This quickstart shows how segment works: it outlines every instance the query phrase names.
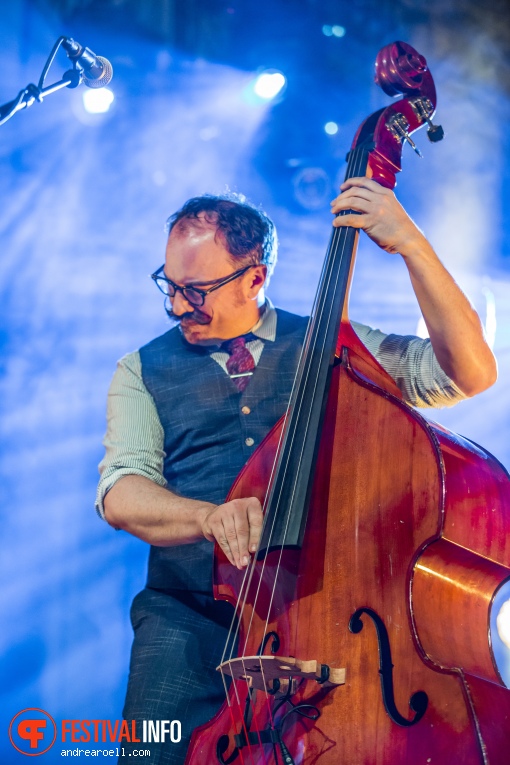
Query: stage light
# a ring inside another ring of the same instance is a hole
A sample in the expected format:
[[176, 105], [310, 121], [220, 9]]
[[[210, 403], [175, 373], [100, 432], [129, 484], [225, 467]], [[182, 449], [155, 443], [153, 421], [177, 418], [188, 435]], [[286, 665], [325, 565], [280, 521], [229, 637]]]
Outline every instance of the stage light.
[[270, 100], [276, 97], [282, 90], [286, 83], [286, 78], [281, 72], [272, 70], [270, 71], [262, 72], [257, 78], [254, 85], [254, 93], [260, 98], [266, 100]]
[[490, 609], [490, 622], [489, 639], [494, 660], [498, 671], [505, 685], [510, 688], [510, 579], [506, 579], [500, 586], [494, 595]]
[[344, 36], [346, 32], [345, 28], [343, 26], [339, 25], [333, 25], [331, 29], [332, 35], [339, 38]]
[[497, 615], [497, 625], [498, 635], [507, 648], [510, 648], [510, 601], [508, 600], [503, 603]]
[[114, 100], [114, 93], [108, 88], [104, 87], [96, 90], [87, 88], [84, 89], [83, 94], [83, 104], [85, 109], [88, 113], [95, 114], [104, 113], [108, 111]]
[[335, 135], [338, 131], [339, 129], [338, 124], [332, 121], [330, 121], [325, 124], [324, 128], [325, 132], [329, 135]]
[[346, 33], [346, 29], [341, 25], [322, 25], [322, 31], [324, 35], [329, 37], [334, 36], [338, 38], [343, 37]]

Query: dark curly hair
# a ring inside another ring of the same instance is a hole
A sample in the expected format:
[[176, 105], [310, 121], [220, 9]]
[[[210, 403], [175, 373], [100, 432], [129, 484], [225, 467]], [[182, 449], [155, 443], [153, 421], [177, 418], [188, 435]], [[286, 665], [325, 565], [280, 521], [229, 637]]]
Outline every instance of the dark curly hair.
[[233, 256], [234, 264], [264, 264], [267, 268], [267, 282], [273, 271], [277, 258], [277, 237], [274, 224], [264, 212], [253, 205], [241, 194], [230, 192], [223, 195], [211, 195], [207, 194], [189, 199], [182, 208], [167, 219], [167, 230], [169, 234], [175, 228], [185, 230], [190, 226], [196, 225], [200, 217], [210, 224], [215, 226], [229, 253]]

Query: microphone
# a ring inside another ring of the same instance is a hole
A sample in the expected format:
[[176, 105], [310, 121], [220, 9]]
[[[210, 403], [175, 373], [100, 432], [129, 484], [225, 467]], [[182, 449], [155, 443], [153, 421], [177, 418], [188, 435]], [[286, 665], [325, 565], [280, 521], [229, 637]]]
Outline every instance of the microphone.
[[109, 84], [113, 76], [113, 68], [109, 60], [101, 56], [97, 56], [88, 48], [82, 46], [71, 38], [65, 38], [62, 45], [69, 58], [78, 68], [82, 70], [83, 81], [86, 86], [93, 88], [101, 88]]

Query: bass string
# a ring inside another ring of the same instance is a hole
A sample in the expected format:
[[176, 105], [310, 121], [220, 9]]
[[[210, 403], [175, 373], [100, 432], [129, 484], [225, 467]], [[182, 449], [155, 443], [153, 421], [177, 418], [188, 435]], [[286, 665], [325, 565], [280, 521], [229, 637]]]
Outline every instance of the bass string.
[[[345, 251], [347, 236], [341, 234], [349, 230], [344, 228], [334, 230], [330, 248], [330, 254], [323, 269], [322, 288], [318, 293], [315, 301], [320, 307], [320, 311], [313, 311], [309, 330], [307, 334], [310, 338], [309, 345], [313, 338], [315, 328], [323, 318], [324, 306], [324, 296], [329, 291], [337, 253], [340, 244], [339, 240], [343, 238], [340, 260], [345, 256]], [[242, 615], [245, 609], [249, 590], [256, 567], [256, 553], [245, 572], [222, 658], [222, 664], [225, 658], [229, 642], [231, 642], [229, 661], [233, 656], [233, 652], [239, 629]], [[287, 516], [283, 542], [281, 547], [263, 634], [262, 645], [266, 639], [270, 613], [276, 589], [277, 580], [281, 566], [284, 544], [290, 518], [290, 512]], [[245, 676], [247, 676], [244, 660], [246, 656], [246, 647], [251, 630], [256, 606], [260, 592], [266, 560], [265, 557], [259, 575], [258, 584], [245, 641], [240, 658], [242, 662]], [[365, 157], [365, 151], [354, 149], [350, 154], [345, 179], [359, 174]], [[269, 485], [271, 485], [281, 448], [286, 428], [287, 419], [290, 411], [290, 406], [286, 413], [277, 451], [277, 455], [273, 464]], [[264, 686], [264, 692], [272, 725], [274, 725], [270, 706], [266, 679], [262, 661], [260, 659], [260, 668]], [[275, 522], [280, 504], [282, 487], [276, 502], [272, 527], [270, 532], [268, 546], [273, 536]], [[247, 739], [247, 733], [236, 681], [234, 681], [237, 704]], [[254, 720], [257, 716], [251, 694], [247, 693]], [[222, 675], [228, 703], [230, 705], [224, 674], [222, 669]], [[319, 353], [322, 358], [326, 349], [324, 343]], [[300, 359], [300, 365], [305, 350], [308, 350], [305, 342]], [[290, 449], [292, 449], [295, 434], [291, 435]], [[283, 469], [285, 474], [289, 465], [289, 459]], [[237, 626], [234, 635], [232, 630], [237, 619]], [[295, 379], [291, 397], [298, 378], [299, 372]], [[330, 301], [330, 315], [327, 320], [331, 319], [332, 306]], [[305, 433], [308, 432], [309, 423], [307, 421]], [[259, 725], [256, 729], [260, 741]], [[298, 414], [302, 405], [299, 401]], [[298, 465], [302, 464], [300, 455]], [[267, 507], [268, 491], [265, 504]], [[316, 377], [314, 390], [318, 381]], [[249, 568], [250, 575], [246, 576]], [[296, 487], [294, 483], [293, 494]]]
[[[280, 550], [280, 554], [271, 597], [270, 605], [268, 610], [264, 632], [264, 641], [267, 634], [269, 616], [276, 588], [277, 579], [281, 566], [281, 562], [283, 551], [283, 547], [285, 543], [285, 537], [288, 529], [288, 525], [290, 517], [288, 513], [283, 544]], [[346, 177], [351, 177], [359, 174], [365, 159], [365, 153], [359, 150], [356, 157], [357, 161], [353, 161], [348, 168]], [[332, 246], [338, 248], [338, 240], [341, 236], [335, 231], [336, 236]], [[259, 595], [260, 590], [261, 578], [259, 578], [259, 586], [255, 601], [255, 605]], [[263, 677], [264, 675], [264, 669], [262, 665], [262, 660], [260, 660], [260, 670]], [[345, 235], [342, 243], [344, 251], [347, 243]], [[322, 355], [325, 350], [324, 346], [321, 350]], [[331, 281], [331, 274], [327, 279]], [[332, 310], [330, 306], [330, 320]], [[333, 262], [336, 253], [333, 253]], [[341, 257], [345, 256], [343, 251]], [[268, 688], [266, 682], [264, 687]], [[250, 620], [250, 630], [252, 621]], [[253, 610], [252, 612], [252, 618], [253, 620]]]
[[[338, 241], [342, 236], [342, 232], [346, 232], [353, 229], [341, 228], [343, 229], [335, 229], [333, 242], [330, 248], [333, 255], [329, 260], [330, 262], [329, 274], [327, 277], [327, 283], [323, 291], [325, 293], [329, 292], [332, 275], [337, 270], [335, 260], [340, 244]], [[361, 171], [364, 159], [364, 152], [358, 151], [356, 155], [357, 162], [352, 162], [353, 168], [348, 165], [346, 177], [351, 177], [357, 174]], [[340, 258], [343, 259], [347, 242], [347, 234], [345, 234], [341, 243], [342, 249]], [[331, 320], [333, 299], [329, 299], [329, 309], [328, 324]], [[320, 359], [322, 359], [326, 350], [331, 350], [323, 345], [320, 354]], [[302, 406], [302, 401], [299, 401], [297, 407], [298, 414], [296, 418], [300, 418], [300, 410]], [[277, 512], [283, 489], [280, 489], [280, 494], [277, 501]], [[289, 456], [284, 470], [287, 471], [289, 464]], [[318, 380], [316, 376], [314, 391], [315, 393]], [[306, 427], [305, 438], [309, 427], [309, 420]], [[291, 449], [286, 453], [289, 455], [293, 445], [291, 440]], [[322, 315], [316, 323], [317, 324], [323, 319]], [[291, 435], [291, 439], [295, 438], [295, 432]], [[296, 469], [295, 473], [296, 475], [300, 472]], [[336, 284], [335, 289], [339, 286]], [[299, 462], [298, 467], [300, 466], [301, 462]], [[307, 368], [310, 369], [311, 365]]]
[[[221, 665], [225, 664], [225, 659], [230, 642], [230, 654], [227, 661], [231, 663], [243, 615], [245, 609], [248, 595], [256, 568], [256, 552], [245, 571], [230, 626], [221, 660]], [[286, 410], [283, 426], [280, 433], [278, 445], [272, 467], [268, 486], [271, 486], [285, 434], [286, 426], [289, 414], [289, 409]], [[233, 680], [239, 713], [241, 717], [242, 725], [247, 735], [246, 726], [237, 687], [237, 681]], [[272, 711], [268, 702], [269, 697], [265, 673], [261, 672], [264, 686], [264, 692], [270, 720], [273, 724]], [[224, 686], [225, 693], [228, 706], [231, 707], [223, 666], [219, 666]], [[252, 719], [258, 720], [251, 693], [248, 693], [248, 700], [252, 713]], [[246, 640], [240, 657], [245, 675], [247, 675], [245, 661]], [[255, 602], [257, 600], [265, 564], [264, 559]], [[253, 609], [247, 632], [247, 638], [250, 633], [254, 614]], [[264, 503], [264, 510], [267, 508], [270, 491], [267, 491]], [[273, 532], [276, 515], [273, 515], [273, 524], [270, 535], [271, 540]], [[255, 724], [260, 743], [260, 735], [258, 723]], [[302, 349], [299, 362], [305, 349]], [[293, 391], [296, 383], [294, 379]], [[236, 627], [234, 632], [234, 624]]]
[[[256, 568], [256, 553], [250, 564], [245, 571], [232, 620], [230, 626], [221, 663], [224, 663], [228, 646], [230, 641], [230, 655], [228, 661], [232, 660], [233, 654], [241, 623], [241, 618], [246, 606], [247, 598]], [[289, 415], [290, 407], [285, 414], [283, 426], [280, 434], [278, 446], [272, 468], [269, 483], [270, 487], [278, 462], [278, 458], [282, 450], [282, 444], [286, 431], [286, 425]], [[243, 670], [246, 676], [246, 667], [245, 662], [247, 641], [251, 631], [255, 610], [253, 608], [247, 631], [247, 638], [242, 649], [240, 658], [243, 666]], [[261, 666], [261, 674], [264, 686], [264, 691], [270, 720], [273, 725], [272, 712], [268, 700], [267, 682], [263, 668]], [[254, 606], [258, 599], [265, 566], [264, 558], [254, 601]], [[221, 671], [227, 702], [230, 707], [230, 702], [223, 667]], [[256, 711], [250, 694], [247, 694], [253, 718], [257, 719]], [[241, 703], [237, 689], [237, 682], [234, 680], [238, 708], [242, 716]], [[275, 512], [269, 538], [272, 539], [276, 517]], [[264, 504], [266, 510], [269, 502], [270, 493], [268, 490]], [[298, 369], [306, 347], [305, 343], [299, 360]], [[314, 302], [320, 304], [319, 292]], [[292, 396], [298, 375], [296, 376], [291, 394]], [[267, 619], [264, 632], [263, 645], [267, 628]], [[322, 271], [327, 272], [326, 262]], [[245, 727], [243, 715], [241, 724]], [[321, 282], [325, 281], [324, 273]], [[235, 633], [232, 631], [236, 623]], [[259, 727], [257, 722], [257, 734], [259, 731]], [[312, 315], [316, 314], [315, 310]], [[247, 577], [248, 569], [250, 570]]]
[[[325, 286], [321, 293], [321, 298], [329, 292], [332, 275], [337, 270], [335, 260], [340, 244], [338, 240], [341, 239], [341, 248], [342, 246], [341, 258], [344, 257], [345, 248], [347, 245], [347, 235], [342, 233], [352, 229], [342, 229], [335, 229], [332, 244], [331, 242], [330, 250], [332, 257], [327, 259], [329, 268], [325, 269], [326, 273], [324, 278]], [[285, 465], [281, 464], [278, 468], [285, 478], [289, 467], [290, 460], [290, 456], [293, 446], [293, 442], [296, 436], [296, 431], [294, 428], [294, 432], [287, 433], [287, 441], [291, 444], [288, 450], [286, 441], [284, 448], [287, 456], [287, 461]], [[357, 161], [349, 162], [346, 178], [359, 173], [362, 167], [364, 158], [364, 153], [358, 151], [355, 156]], [[283, 479], [280, 485], [280, 492], [276, 502], [272, 496], [271, 500], [275, 506], [274, 517], [277, 516], [281, 501], [284, 485]], [[293, 406], [289, 406], [289, 410], [295, 409], [296, 413], [296, 420], [301, 417], [302, 399]], [[321, 306], [322, 314], [315, 315], [311, 334], [312, 336], [316, 326], [322, 319], [325, 311]], [[332, 305], [333, 301], [330, 297], [329, 304], [329, 315], [327, 321], [331, 323]], [[305, 386], [308, 384], [307, 380], [309, 375], [312, 370], [309, 363], [306, 370]], [[325, 351], [331, 350], [323, 345], [320, 352], [320, 361], [322, 361]], [[304, 441], [309, 429], [309, 417], [307, 418]], [[317, 388], [318, 380], [318, 375], [312, 388], [315, 394]], [[301, 465], [301, 457], [298, 463], [298, 469], [294, 471], [296, 477], [299, 473], [299, 469]], [[296, 485], [295, 483], [291, 497], [294, 496]], [[325, 302], [323, 299], [318, 301], [324, 306]], [[335, 289], [339, 286], [337, 282]], [[272, 532], [269, 538], [272, 539]], [[320, 364], [314, 366], [317, 368]]]
[[[264, 504], [264, 511], [272, 502], [271, 488], [274, 476], [278, 468], [278, 461], [284, 450], [284, 440], [288, 434], [286, 428], [291, 409], [290, 405], [286, 410], [279, 438], [279, 440], [268, 483], [269, 490], [266, 493]], [[243, 596], [243, 592], [249, 591], [255, 566], [251, 566], [250, 577], [248, 581], [244, 578], [236, 605], [236, 611], [242, 612], [246, 604], [246, 595]], [[300, 356], [298, 363], [298, 371], [300, 368], [302, 359], [308, 350], [307, 342], [311, 333], [307, 330], [307, 335]], [[315, 298], [310, 325], [313, 323], [313, 318], [316, 313], [315, 309], [315, 305], [320, 303], [320, 293], [318, 292]], [[299, 370], [296, 374], [290, 396], [290, 401], [292, 401], [294, 393], [299, 377]], [[323, 272], [321, 276], [321, 285], [326, 280], [327, 262], [325, 262], [323, 268]], [[274, 525], [277, 518], [277, 514], [273, 513], [273, 521], [269, 536], [272, 540], [274, 529]], [[237, 632], [233, 637], [230, 658], [235, 645], [235, 641], [237, 637]], [[236, 614], [234, 615], [231, 626], [231, 631], [236, 620]], [[232, 636], [230, 631], [227, 640], [226, 649], [228, 642]], [[267, 513], [264, 520], [267, 521]], [[242, 599], [243, 603], [241, 607], [240, 603]], [[252, 564], [256, 559], [254, 557]]]
[[[362, 148], [355, 148], [350, 154], [345, 179], [359, 174], [362, 168], [366, 154], [366, 150]], [[279, 455], [285, 450], [285, 443], [282, 450], [282, 439], [289, 434], [286, 431], [286, 423], [292, 407], [290, 405], [286, 412], [282, 429], [280, 436], [276, 457], [274, 461], [269, 483], [270, 487], [277, 466], [286, 474], [288, 464], [283, 467], [277, 465]], [[331, 270], [334, 265], [334, 257], [326, 260], [323, 269], [323, 274], [321, 278], [321, 282], [324, 286], [322, 290], [318, 292], [314, 302], [319, 305], [324, 303], [323, 297], [323, 293], [329, 289], [331, 275], [327, 275], [329, 265]], [[346, 229], [335, 229], [332, 242], [330, 246], [330, 252], [339, 246], [338, 240]], [[317, 323], [317, 311], [313, 310], [311, 322], [311, 332], [307, 332], [307, 336], [311, 336]], [[277, 516], [277, 511], [273, 515], [273, 522], [269, 537], [270, 541], [273, 536], [275, 523]], [[266, 495], [265, 508], [273, 500], [269, 491]], [[290, 399], [292, 401], [294, 391], [299, 374], [298, 372], [295, 379]], [[299, 364], [303, 355], [308, 351], [306, 340], [302, 351]], [[242, 613], [246, 604], [246, 595], [243, 600], [243, 605], [238, 609]], [[246, 587], [246, 592], [250, 589], [252, 576], [251, 575]], [[239, 607], [242, 596], [242, 588], [236, 606]], [[231, 656], [235, 645], [236, 631], [231, 650]], [[277, 501], [277, 507], [279, 505], [281, 498], [281, 494]], [[302, 403], [298, 402], [298, 411]], [[233, 623], [236, 618], [234, 614]], [[345, 247], [345, 240], [343, 244]]]
[[[364, 158], [364, 152], [358, 151], [352, 151], [349, 160], [346, 177], [351, 177], [354, 175], [359, 174]], [[335, 229], [333, 241], [330, 249], [333, 253], [333, 257], [329, 259], [330, 263], [329, 274], [328, 276], [328, 269], [326, 266], [325, 288], [321, 291], [324, 292], [328, 290], [331, 279], [331, 273], [334, 267], [334, 262], [331, 264], [336, 254], [339, 244], [338, 240], [341, 236], [341, 231], [345, 231], [347, 229]], [[262, 576], [260, 576], [259, 581], [259, 589], [258, 587], [255, 603], [258, 598], [260, 590], [260, 584], [262, 580]], [[261, 573], [262, 575], [265, 564], [265, 558], [264, 560]], [[345, 249], [346, 242], [344, 236], [344, 242], [342, 243]], [[283, 470], [287, 470], [288, 466], [288, 462], [283, 469]], [[279, 505], [281, 498], [281, 494], [277, 501]], [[317, 324], [317, 312], [314, 318], [316, 319], [315, 324]], [[320, 353], [324, 354], [324, 347]], [[270, 541], [272, 537], [272, 532], [271, 530]], [[272, 528], [274, 530], [274, 522]], [[252, 620], [250, 620], [250, 628], [251, 624]], [[275, 517], [276, 513], [272, 515]], [[352, 156], [354, 153], [354, 159]], [[319, 298], [319, 304], [321, 301]]]
[[[236, 624], [237, 615], [242, 613], [246, 605], [246, 598], [250, 588], [255, 570], [256, 555], [251, 561], [249, 578], [244, 577], [237, 600], [235, 610], [228, 634], [222, 659], [224, 659], [227, 652], [228, 645], [231, 640], [230, 659], [232, 658], [239, 629], [239, 623], [237, 620], [237, 629], [233, 635], [234, 624]], [[280, 434], [275, 458], [272, 466], [268, 483], [269, 490], [266, 493], [264, 501], [264, 511], [271, 503], [271, 487], [273, 484], [273, 479], [278, 467], [278, 461], [280, 456], [284, 450], [284, 441], [287, 434], [287, 422], [289, 418], [291, 407], [289, 406], [286, 410]], [[301, 365], [301, 361], [307, 350], [307, 340], [311, 332], [307, 331], [307, 336], [305, 342], [301, 351], [298, 363], [298, 371]], [[316, 304], [321, 302], [319, 291], [315, 298], [310, 324], [312, 324]], [[295, 376], [291, 392], [290, 400], [292, 400], [297, 383], [299, 372]], [[323, 271], [320, 280], [322, 284], [326, 280], [327, 263], [325, 262], [323, 266]], [[277, 515], [273, 513], [273, 521], [269, 536], [272, 540]], [[267, 521], [267, 513], [264, 520]]]
[[[251, 577], [247, 582], [246, 575], [243, 580], [236, 604], [235, 611], [230, 627], [221, 661], [225, 659], [229, 642], [232, 638], [230, 658], [232, 658], [237, 632], [233, 634], [234, 625], [236, 622], [237, 612], [242, 613], [246, 602], [243, 592], [250, 589]], [[298, 370], [296, 374], [290, 396], [291, 403], [297, 384], [302, 358], [308, 351], [310, 337], [313, 333], [317, 316], [316, 305], [320, 305], [324, 290], [318, 291], [315, 298], [308, 330], [298, 364]], [[279, 457], [283, 452], [285, 446], [283, 442], [287, 434], [286, 425], [292, 408], [290, 404], [285, 413], [278, 444], [269, 479], [268, 486], [271, 487], [278, 464]], [[327, 275], [329, 259], [325, 259], [320, 280], [321, 285], [328, 284], [330, 279]], [[353, 155], [357, 150], [353, 150], [350, 155], [346, 174], [346, 178], [351, 176], [350, 170], [353, 163], [351, 160]], [[270, 490], [265, 494], [264, 509], [271, 503], [272, 499]], [[277, 514], [273, 513], [273, 523], [270, 533], [270, 539], [272, 538]], [[334, 237], [338, 238], [339, 230], [335, 229], [333, 233]], [[330, 249], [337, 243], [333, 240]], [[257, 559], [253, 558], [252, 563]]]
[[[285, 440], [288, 436], [287, 423], [293, 406], [289, 406], [285, 413], [279, 440], [268, 483], [269, 488], [264, 501], [264, 511], [272, 502], [271, 486], [272, 486], [275, 473], [279, 470], [279, 460], [285, 449]], [[247, 583], [244, 598], [242, 588], [236, 605], [240, 606], [240, 600], [243, 599], [243, 603], [239, 610], [242, 613], [246, 604], [246, 597], [251, 585], [253, 575], [255, 571], [256, 556], [251, 562], [250, 569], [250, 577]], [[298, 370], [299, 370], [303, 356], [307, 353], [309, 346], [310, 331], [307, 331], [307, 335], [300, 356], [298, 364]], [[277, 513], [272, 513], [272, 524], [269, 535], [269, 540], [273, 539], [274, 528], [277, 518]], [[296, 387], [298, 386], [299, 372], [297, 371], [291, 392], [290, 401], [292, 401]], [[327, 268], [327, 263], [323, 268], [323, 273], [321, 279], [321, 284], [326, 280]], [[320, 296], [319, 292], [315, 299], [315, 303], [320, 303]], [[313, 325], [313, 318], [315, 311], [312, 309], [312, 318], [309, 325]], [[231, 650], [232, 651], [235, 644], [236, 632]], [[267, 512], [265, 516], [265, 521], [267, 521]]]
[[[239, 719], [240, 727], [244, 733], [251, 765], [259, 765], [255, 762], [251, 743], [249, 741], [249, 726], [247, 722], [245, 710], [247, 702], [251, 710], [252, 719], [255, 723], [255, 731], [258, 738], [263, 760], [262, 765], [268, 765], [262, 743], [256, 712], [251, 693], [249, 688], [246, 696], [244, 707], [239, 694], [238, 681], [232, 677], [232, 684], [234, 691], [236, 703], [235, 706]], [[231, 704], [223, 668], [221, 666], [221, 674], [224, 685], [227, 703], [229, 708], [233, 729], [236, 730], [236, 722], [233, 709]], [[241, 765], [244, 765], [243, 747], [236, 747], [241, 759]], [[242, 658], [243, 669], [246, 677], [246, 667]], [[225, 653], [225, 649], [224, 651], [221, 664], [223, 664]], [[246, 579], [246, 568], [244, 579]], [[236, 618], [234, 613], [233, 620]], [[232, 630], [232, 623], [230, 628]]]
[[[290, 510], [286, 516], [286, 522], [283, 540], [280, 548], [280, 552], [273, 585], [269, 607], [268, 608], [264, 633], [264, 639], [267, 633], [270, 613], [276, 590], [277, 580], [279, 575], [284, 546], [290, 520]], [[341, 246], [340, 258], [341, 262], [345, 256], [345, 249], [347, 245], [347, 233], [342, 238], [340, 231], [347, 231], [351, 229], [346, 227], [333, 233], [335, 241], [331, 248], [332, 252], [331, 260], [332, 264], [331, 273], [334, 269], [335, 261], [339, 247]], [[357, 153], [352, 163], [348, 163], [346, 178], [353, 177], [360, 173], [366, 160], [366, 152], [361, 149]], [[329, 352], [330, 349], [326, 348], [325, 339], [320, 350], [320, 358], [322, 359], [325, 352]], [[331, 320], [332, 307], [334, 300], [329, 301], [329, 314], [328, 321]], [[289, 507], [292, 507], [292, 501], [297, 485], [295, 480]], [[315, 380], [314, 390], [316, 390], [318, 379], [318, 375]], [[299, 471], [301, 462], [301, 455], [298, 464], [297, 475]], [[308, 432], [309, 423], [308, 419], [305, 434]], [[338, 282], [334, 287], [334, 292], [336, 292], [338, 286]], [[279, 494], [277, 509], [281, 498], [281, 493]], [[291, 449], [293, 444], [291, 441]]]
[[[278, 468], [278, 460], [286, 445], [282, 443], [287, 435], [286, 426], [292, 406], [289, 406], [285, 414], [282, 429], [280, 434], [279, 441], [268, 484], [271, 487], [274, 475]], [[275, 522], [277, 518], [277, 513], [272, 513], [272, 526], [269, 535], [269, 542], [273, 537]], [[271, 504], [272, 499], [270, 491], [268, 491], [264, 503], [264, 510]], [[305, 339], [304, 347], [301, 353], [300, 362], [302, 356], [308, 351], [307, 339]], [[299, 374], [299, 371], [296, 376], [290, 398], [291, 402]], [[251, 562], [251, 575], [253, 575], [255, 568], [255, 563], [256, 557]], [[239, 610], [241, 614], [246, 604], [246, 595], [244, 597], [243, 604]], [[243, 591], [242, 587], [239, 598], [238, 596], [237, 606], [239, 606]], [[251, 577], [250, 580], [246, 585], [246, 590], [249, 590], [251, 583]], [[323, 273], [323, 281], [327, 278]], [[321, 301], [316, 298], [316, 303]], [[323, 272], [327, 273], [326, 267]], [[243, 587], [244, 585], [246, 580], [243, 580]], [[234, 649], [232, 645], [231, 651]], [[311, 322], [313, 321], [313, 316]]]
[[[280, 484], [280, 492], [276, 500], [272, 496], [270, 504], [274, 501], [274, 505], [275, 509], [273, 513], [273, 519], [271, 529], [269, 536], [268, 545], [269, 547], [273, 536], [275, 527], [278, 516], [278, 511], [281, 503], [282, 487]], [[283, 476], [282, 485], [289, 467], [289, 460], [285, 464], [283, 460], [278, 467], [279, 474]], [[259, 596], [261, 584], [265, 566], [265, 558], [260, 572], [259, 585], [255, 597], [255, 604]], [[287, 439], [284, 446], [285, 451], [289, 443], [292, 449], [295, 433], [287, 432]], [[294, 411], [299, 415], [301, 410], [301, 401], [294, 407]], [[306, 386], [308, 377], [310, 373], [310, 366], [305, 371], [306, 375], [304, 378]], [[310, 343], [305, 343], [304, 350], [305, 354], [308, 353]], [[326, 268], [325, 279], [326, 282], [330, 280], [330, 276], [328, 276], [328, 271]], [[312, 329], [313, 330], [318, 322], [316, 314]], [[252, 620], [250, 620], [250, 627], [251, 629]], [[289, 411], [293, 409], [291, 404]], [[310, 333], [313, 335], [313, 331]], [[249, 631], [247, 637], [249, 636]]]
[[[245, 713], [243, 710], [243, 705], [239, 696], [238, 681], [232, 678], [232, 682], [237, 703], [237, 709], [243, 731], [244, 731], [251, 762], [255, 765], [253, 758], [252, 747], [249, 741], [249, 731], [247, 726]], [[225, 691], [227, 703], [230, 709], [232, 722], [234, 730], [236, 726], [225, 677], [223, 666], [228, 645], [232, 632], [239, 603], [239, 596], [233, 616], [222, 657], [220, 666], [220, 670]], [[255, 731], [257, 735], [263, 758], [263, 765], [266, 765], [266, 760], [260, 734], [260, 729], [258, 723], [258, 718], [250, 689], [248, 688], [247, 697], [245, 701], [245, 707], [247, 702], [250, 707], [252, 715], [252, 721], [255, 721]], [[236, 633], [233, 637], [230, 654], [228, 661], [230, 662], [232, 658], [237, 634], [240, 622], [239, 616]], [[246, 580], [249, 567], [246, 567], [240, 592], [242, 592], [243, 587]], [[245, 661], [245, 656], [240, 656], [245, 676], [247, 676]], [[267, 688], [264, 679], [265, 694], [266, 698], [268, 697]], [[242, 749], [238, 749], [243, 763]]]

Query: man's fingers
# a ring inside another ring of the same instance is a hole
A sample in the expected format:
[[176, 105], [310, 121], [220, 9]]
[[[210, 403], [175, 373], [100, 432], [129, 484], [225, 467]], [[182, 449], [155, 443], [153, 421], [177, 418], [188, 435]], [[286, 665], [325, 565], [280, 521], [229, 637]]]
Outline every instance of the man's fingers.
[[372, 203], [376, 202], [380, 203], [381, 201], [380, 197], [375, 196], [373, 192], [367, 189], [355, 187], [344, 191], [334, 199], [330, 203], [332, 209], [339, 205], [347, 205], [347, 201], [351, 199], [362, 199]]
[[250, 558], [250, 552], [254, 552], [257, 548], [260, 536], [263, 518], [260, 502], [257, 498], [251, 497], [237, 502], [236, 509], [235, 520], [240, 554], [239, 552], [240, 562], [242, 567], [248, 565]]
[[239, 568], [241, 568], [241, 561], [240, 546], [236, 526], [235, 518], [233, 514], [229, 515], [225, 515], [222, 520], [223, 522], [223, 536], [226, 540], [232, 557], [232, 562]]
[[240, 569], [248, 565], [250, 558], [250, 553], [256, 550], [260, 537], [263, 517], [260, 502], [256, 497], [233, 500], [217, 507], [207, 514], [203, 529], [204, 536], [212, 541], [216, 541], [230, 562]]
[[352, 187], [359, 187], [371, 190], [376, 193], [386, 195], [389, 190], [370, 178], [364, 177], [354, 177], [349, 179], [348, 179], [341, 184], [340, 189], [344, 191]]
[[258, 546], [260, 539], [263, 521], [263, 516], [261, 506], [259, 501], [253, 498], [253, 502], [250, 503], [248, 507], [249, 535], [249, 548], [250, 552], [255, 552]]
[[366, 223], [363, 215], [353, 214], [348, 214], [344, 216], [337, 216], [333, 221], [333, 227], [345, 227], [362, 228]]
[[248, 545], [249, 545], [250, 529], [247, 517], [246, 511], [243, 507], [243, 512], [239, 512], [234, 516], [235, 528], [237, 537], [239, 566], [237, 567], [243, 567], [248, 565], [250, 559]]
[[230, 562], [234, 565], [236, 565], [236, 561], [232, 552], [228, 532], [224, 525], [223, 520], [220, 515], [216, 518], [211, 520], [210, 527], [214, 541], [216, 541]]
[[331, 211], [333, 213], [337, 213], [346, 210], [353, 210], [364, 213], [368, 213], [372, 211], [374, 207], [374, 203], [373, 200], [367, 200], [358, 196], [350, 196], [346, 198], [339, 197], [332, 206]]

